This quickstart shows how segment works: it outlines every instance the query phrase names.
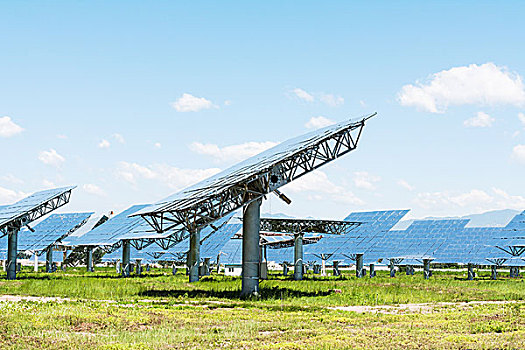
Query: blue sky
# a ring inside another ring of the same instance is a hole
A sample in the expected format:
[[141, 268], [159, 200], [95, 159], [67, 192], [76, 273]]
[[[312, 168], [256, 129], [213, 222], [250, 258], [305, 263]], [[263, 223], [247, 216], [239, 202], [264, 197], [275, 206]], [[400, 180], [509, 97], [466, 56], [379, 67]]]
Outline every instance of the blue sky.
[[0, 150], [4, 165], [0, 175], [0, 204], [10, 203], [28, 193], [54, 186], [77, 184], [71, 204], [62, 211], [119, 211], [135, 203], [147, 203], [159, 200], [258, 151], [317, 126], [377, 111], [379, 116], [368, 122], [358, 150], [282, 190], [294, 201], [289, 207], [274, 197], [265, 202], [263, 211], [340, 219], [353, 210], [412, 208], [412, 217], [458, 215], [502, 208], [525, 209], [525, 188], [521, 185], [525, 167], [525, 114], [525, 58], [524, 4], [520, 2], [381, 2], [354, 4], [346, 2], [264, 2], [259, 4], [235, 2], [37, 2], [0, 2]]

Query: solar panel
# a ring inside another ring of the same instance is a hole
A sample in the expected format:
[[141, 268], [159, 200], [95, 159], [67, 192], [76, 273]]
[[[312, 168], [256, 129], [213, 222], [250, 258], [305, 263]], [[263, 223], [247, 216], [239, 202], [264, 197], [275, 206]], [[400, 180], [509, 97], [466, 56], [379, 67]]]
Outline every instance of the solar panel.
[[68, 213], [66, 214], [52, 214], [33, 228], [34, 233], [27, 229], [24, 229], [19, 232], [18, 249], [20, 251], [29, 251], [41, 253], [45, 250], [73, 232], [84, 224], [93, 213]]
[[122, 238], [126, 236], [132, 231], [136, 229], [142, 229], [139, 227], [145, 225], [144, 221], [139, 217], [130, 217], [130, 215], [147, 206], [148, 205], [133, 205], [133, 206], [109, 219], [109, 220], [80, 237], [73, 242], [75, 246], [112, 246], [119, 243]]
[[326, 236], [321, 239], [319, 243], [305, 247], [305, 257], [310, 260], [320, 260], [322, 255], [330, 259], [342, 261], [351, 259], [351, 255], [363, 252], [365, 261], [375, 261], [381, 257], [377, 248], [373, 249], [376, 245], [389, 230], [393, 227], [407, 214], [409, 210], [389, 210], [387, 211], [355, 212], [350, 214], [343, 220], [347, 221], [358, 222], [362, 224], [344, 235], [338, 236]]
[[[176, 226], [203, 226], [209, 220], [213, 220], [235, 210], [252, 201], [274, 191], [280, 187], [334, 159], [355, 149], [362, 129], [366, 120], [376, 114], [363, 117], [359, 122], [350, 120], [321, 129], [289, 140], [233, 166], [218, 174], [185, 189], [164, 199], [157, 203], [134, 214], [143, 216], [159, 233]], [[191, 210], [193, 225], [189, 225], [186, 221], [188, 216], [181, 215]], [[356, 130], [356, 136], [351, 135]]]
[[68, 202], [71, 191], [75, 186], [46, 190], [37, 192], [13, 204], [4, 206], [0, 208], [0, 236], [7, 234], [7, 230], [11, 224], [18, 220], [20, 223], [20, 227], [17, 227], [18, 229], [45, 215], [51, 211], [67, 203]]

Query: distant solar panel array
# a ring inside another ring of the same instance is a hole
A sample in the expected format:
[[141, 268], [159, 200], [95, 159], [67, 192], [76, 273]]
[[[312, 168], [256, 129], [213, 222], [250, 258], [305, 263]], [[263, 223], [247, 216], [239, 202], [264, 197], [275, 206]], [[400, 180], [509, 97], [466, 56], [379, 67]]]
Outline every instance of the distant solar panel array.
[[[521, 257], [525, 251], [525, 211], [519, 214], [504, 227], [468, 227], [469, 220], [460, 219], [454, 220], [416, 220], [404, 230], [394, 230], [394, 226], [407, 214], [409, 210], [392, 210], [388, 211], [358, 212], [352, 213], [344, 220], [362, 222], [360, 226], [346, 234], [337, 236], [324, 236], [318, 243], [305, 246], [305, 261], [319, 262], [323, 259], [327, 260], [354, 263], [356, 254], [363, 254], [365, 263], [381, 263], [387, 265], [391, 260], [395, 260], [396, 264], [420, 265], [424, 259], [430, 259], [434, 263], [447, 263], [484, 265], [499, 264], [517, 266], [525, 264]], [[242, 239], [232, 239], [222, 249], [224, 257], [222, 261], [231, 264], [239, 264], [242, 256]], [[293, 260], [293, 247], [267, 251], [268, 261], [282, 262]]]

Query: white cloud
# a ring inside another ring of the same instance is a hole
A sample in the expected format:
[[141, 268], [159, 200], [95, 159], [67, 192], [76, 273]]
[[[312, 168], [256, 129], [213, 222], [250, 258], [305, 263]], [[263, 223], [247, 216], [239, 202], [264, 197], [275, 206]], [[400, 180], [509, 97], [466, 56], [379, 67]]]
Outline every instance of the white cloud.
[[105, 139], [101, 140], [98, 144], [98, 148], [105, 149], [109, 148], [111, 145], [109, 141]]
[[0, 177], [1, 180], [7, 182], [14, 184], [23, 184], [24, 182], [23, 180], [17, 177], [12, 174], [7, 174]]
[[229, 106], [233, 103], [229, 100], [225, 100], [224, 103], [225, 106]]
[[415, 187], [411, 185], [406, 181], [402, 179], [398, 180], [397, 184], [402, 187], [408, 190], [408, 191], [412, 191], [416, 188]]
[[0, 117], [0, 137], [10, 137], [20, 133], [25, 130], [24, 129], [12, 121], [10, 117], [6, 116], [2, 117]]
[[366, 107], [366, 102], [364, 100], [360, 100], [359, 102], [362, 107]]
[[183, 169], [170, 166], [166, 164], [157, 164], [150, 166], [145, 166], [137, 163], [119, 162], [116, 173], [117, 177], [126, 181], [132, 184], [136, 184], [140, 180], [148, 180], [162, 183], [175, 190], [180, 190], [202, 180], [218, 173], [221, 170], [216, 168], [200, 169]]
[[525, 125], [525, 114], [520, 112], [519, 114], [518, 112], [518, 117], [524, 127]]
[[215, 107], [212, 102], [202, 97], [196, 97], [192, 95], [187, 93], [183, 93], [182, 97], [178, 98], [176, 101], [171, 103], [171, 106], [179, 112], [196, 112], [201, 110], [210, 109]]
[[525, 163], [525, 145], [521, 144], [517, 144], [513, 149], [512, 153], [512, 157], [518, 161], [521, 162]]
[[47, 179], [43, 179], [42, 181], [42, 185], [43, 185], [45, 189], [50, 189], [59, 187], [52, 181]]
[[482, 112], [478, 112], [476, 116], [468, 119], [463, 122], [464, 126], [469, 127], [491, 127], [495, 119], [486, 113]]
[[63, 140], [68, 139], [68, 136], [63, 134], [58, 134], [57, 137], [58, 139], [62, 139]]
[[501, 189], [496, 188], [492, 188], [492, 191], [497, 195], [496, 199], [497, 207], [500, 208], [507, 208], [521, 210], [525, 209], [525, 199], [523, 196], [515, 195], [509, 195], [508, 193]]
[[107, 195], [104, 190], [103, 190], [98, 186], [94, 184], [84, 184], [82, 187], [82, 188], [85, 192], [96, 196], [103, 197], [107, 196]]
[[417, 82], [403, 86], [398, 95], [399, 103], [404, 106], [412, 106], [422, 110], [434, 113], [443, 113], [450, 105], [492, 105], [503, 104], [521, 106], [525, 103], [525, 91], [522, 79], [518, 74], [510, 72], [504, 67], [500, 67], [491, 62], [480, 65], [472, 64], [468, 66], [459, 66], [433, 74], [426, 83]]
[[336, 107], [344, 104], [344, 98], [340, 97], [342, 96], [337, 96], [330, 94], [321, 94], [319, 98], [321, 102], [322, 102], [332, 107]]
[[154, 147], [158, 149], [162, 148], [162, 147], [161, 143], [157, 142], [155, 144], [154, 142]]
[[302, 89], [298, 88], [296, 88], [291, 91], [299, 98], [307, 102], [313, 102], [314, 100], [314, 96], [306, 91]]
[[321, 128], [335, 124], [335, 122], [334, 121], [329, 119], [322, 116], [317, 116], [319, 117], [312, 117], [305, 125], [306, 128], [313, 129], [317, 129]]
[[61, 165], [61, 164], [65, 162], [65, 158], [61, 155], [57, 153], [55, 149], [51, 149], [48, 151], [41, 151], [39, 154], [38, 159], [45, 164], [57, 167]]
[[468, 207], [485, 208], [493, 202], [493, 198], [483, 190], [474, 189], [469, 192], [463, 193], [453, 193], [446, 191], [442, 192], [424, 193], [418, 193], [415, 202], [423, 208], [428, 208], [452, 206], [461, 207]]
[[117, 142], [123, 144], [125, 143], [125, 139], [124, 138], [121, 134], [117, 133], [115, 133], [111, 136], [113, 136]]
[[323, 171], [317, 170], [316, 171], [309, 173], [290, 183], [284, 186], [284, 189], [292, 193], [307, 193], [310, 199], [321, 201], [327, 199], [339, 203], [359, 205], [365, 204], [364, 202], [350, 191], [341, 186], [337, 185], [329, 180], [327, 175]]
[[374, 190], [376, 189], [375, 184], [381, 180], [382, 179], [378, 176], [373, 175], [365, 171], [361, 171], [363, 172], [354, 172], [354, 178], [353, 180], [356, 187], [358, 188], [370, 190]]
[[23, 192], [11, 190], [6, 188], [0, 187], [0, 205], [3, 205], [12, 204], [20, 200], [28, 195], [29, 194], [27, 194]]
[[300, 88], [296, 88], [291, 91], [295, 96], [304, 101], [309, 102], [313, 102], [317, 100], [328, 105], [332, 107], [336, 107], [344, 104], [344, 98], [338, 95], [329, 94], [323, 93], [311, 93], [304, 90]]
[[194, 142], [189, 146], [190, 150], [196, 153], [213, 157], [216, 162], [231, 162], [243, 160], [266, 150], [278, 144], [270, 141], [264, 142], [249, 142], [241, 144], [222, 147], [222, 148], [215, 144], [203, 144], [198, 142]]

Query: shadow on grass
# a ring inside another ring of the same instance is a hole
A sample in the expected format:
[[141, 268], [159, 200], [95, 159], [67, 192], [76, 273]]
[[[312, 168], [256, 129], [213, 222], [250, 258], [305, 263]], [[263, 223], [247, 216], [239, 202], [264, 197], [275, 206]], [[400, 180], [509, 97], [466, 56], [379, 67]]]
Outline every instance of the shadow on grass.
[[[74, 277], [78, 277], [90, 279], [136, 279], [151, 278], [160, 277], [165, 275], [161, 273], [150, 273], [138, 275], [131, 275], [125, 278], [120, 275], [112, 274], [105, 274], [89, 273], [81, 274], [77, 273], [73, 274], [67, 274], [67, 271], [65, 274], [59, 273], [50, 273], [28, 274], [18, 274], [16, 280], [57, 280], [66, 279]], [[0, 275], [0, 279], [6, 279], [6, 274]]]
[[[144, 297], [176, 298], [180, 297], [191, 298], [210, 298], [233, 299], [240, 299], [240, 289], [234, 290], [227, 290], [219, 291], [215, 290], [195, 289], [190, 290], [184, 289], [162, 290], [153, 290], [144, 291], [139, 293], [139, 296]], [[312, 297], [321, 297], [331, 295], [333, 291], [303, 291], [282, 287], [261, 287], [259, 300], [279, 300], [291, 298]]]

